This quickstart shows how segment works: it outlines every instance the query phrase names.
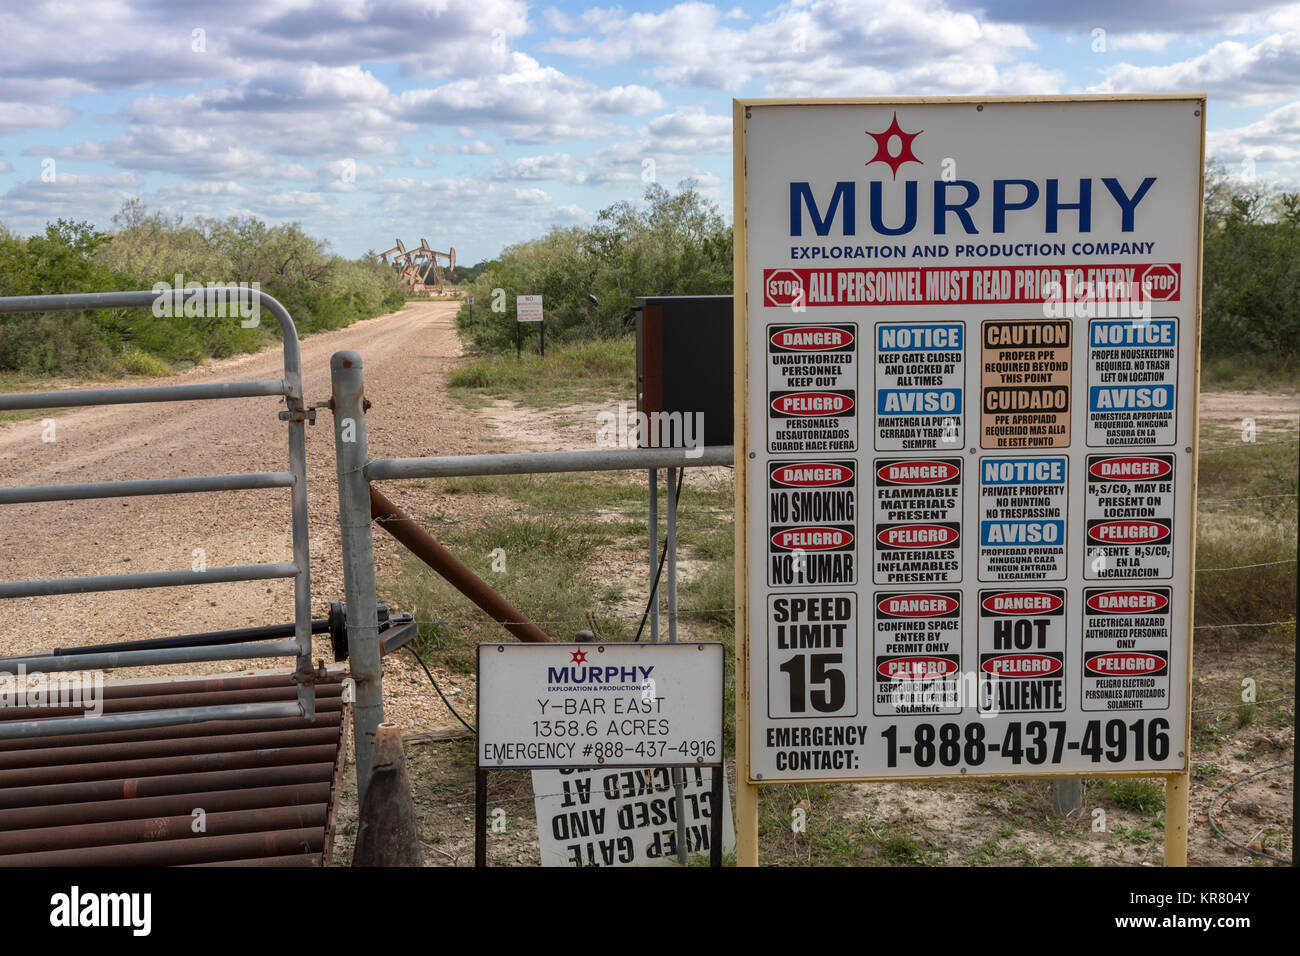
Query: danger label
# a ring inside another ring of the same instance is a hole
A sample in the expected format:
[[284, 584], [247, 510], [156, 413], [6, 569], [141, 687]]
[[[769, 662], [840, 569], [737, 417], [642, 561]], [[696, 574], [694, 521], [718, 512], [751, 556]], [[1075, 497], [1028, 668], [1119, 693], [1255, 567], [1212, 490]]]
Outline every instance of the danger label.
[[979, 696], [979, 711], [988, 713], [1011, 712], [1061, 712], [1066, 706], [1065, 658], [1066, 638], [1066, 592], [1063, 588], [1037, 590], [984, 590], [979, 592], [978, 645], [981, 692]]
[[914, 714], [947, 714], [960, 712], [962, 699], [961, 634], [961, 591], [910, 592], [879, 592], [875, 593], [873, 693], [874, 713], [879, 716]]
[[1178, 371], [1178, 344], [1177, 321], [1174, 317], [1136, 320], [1094, 320], [1089, 324], [1087, 444], [1092, 447], [1173, 445], [1176, 441], [1176, 387]]
[[960, 583], [962, 575], [961, 558], [962, 458], [911, 459], [875, 459], [874, 466], [875, 503], [873, 546], [873, 574], [875, 584], [932, 583]]
[[821, 461], [774, 461], [769, 463], [768, 500], [769, 554], [769, 583], [775, 585], [816, 585], [828, 583], [853, 583], [856, 579], [856, 535], [857, 531], [856, 464], [853, 460], [825, 460]]
[[1065, 580], [1067, 565], [1066, 536], [1067, 460], [1064, 456], [1043, 458], [984, 458], [979, 460], [980, 478], [979, 521], [979, 578], [984, 581], [999, 582], [1046, 580]]
[[964, 441], [964, 325], [960, 323], [928, 323], [924, 324], [877, 324], [876, 329], [875, 388], [875, 447], [879, 450], [957, 450]]
[[794, 718], [851, 717], [856, 715], [858, 704], [856, 597], [854, 593], [769, 594], [768, 603], [768, 713], [770, 717]]
[[1070, 439], [1071, 320], [988, 320], [982, 323], [981, 394], [981, 447], [988, 449], [1037, 449], [1069, 446]]
[[1169, 657], [1171, 645], [1171, 611], [1172, 589], [1167, 587], [1139, 588], [1084, 588], [1084, 621], [1082, 643], [1082, 707], [1083, 711], [1158, 710], [1169, 707]]
[[1091, 455], [1087, 457], [1086, 485], [1085, 577], [1089, 579], [1151, 579], [1172, 577], [1174, 568], [1173, 552], [1175, 456], [1171, 454], [1147, 455]]
[[855, 451], [857, 446], [857, 325], [849, 324], [824, 325], [767, 325], [767, 392], [769, 400], [769, 451], [807, 453]]

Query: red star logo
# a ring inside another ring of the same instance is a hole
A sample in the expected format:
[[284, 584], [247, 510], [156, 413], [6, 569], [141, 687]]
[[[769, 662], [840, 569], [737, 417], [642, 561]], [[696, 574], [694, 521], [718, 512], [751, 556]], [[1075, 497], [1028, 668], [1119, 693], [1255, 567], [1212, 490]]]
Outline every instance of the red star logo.
[[[895, 179], [899, 168], [903, 163], [912, 162], [923, 164], [912, 152], [912, 141], [924, 131], [920, 130], [915, 133], [905, 133], [899, 125], [895, 111], [891, 125], [882, 133], [865, 132], [875, 140], [877, 149], [875, 156], [864, 165], [870, 165], [876, 162], [883, 162], [889, 166]], [[895, 135], [899, 138], [899, 147], [897, 153], [890, 152], [890, 141]]]
[[587, 656], [584, 650], [580, 649], [572, 653], [572, 663], [585, 663]]

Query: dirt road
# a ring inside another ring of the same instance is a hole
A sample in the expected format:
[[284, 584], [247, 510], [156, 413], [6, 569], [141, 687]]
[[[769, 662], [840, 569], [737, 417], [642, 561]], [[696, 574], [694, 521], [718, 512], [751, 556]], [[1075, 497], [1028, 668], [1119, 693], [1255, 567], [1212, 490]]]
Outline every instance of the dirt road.
[[[16, 580], [191, 568], [199, 548], [208, 567], [292, 560], [288, 489], [260, 491], [7, 506], [0, 515], [0, 580]], [[74, 409], [54, 415], [54, 442], [42, 442], [42, 418], [0, 424], [0, 484], [7, 486], [282, 470], [288, 469], [286, 426], [276, 416], [282, 406], [267, 398]], [[368, 416], [370, 451], [375, 456], [466, 453], [478, 445], [473, 413], [444, 399], [442, 374], [461, 352], [452, 320], [455, 303], [416, 303], [399, 312], [310, 337], [302, 342], [305, 396], [310, 403], [329, 399], [329, 356], [343, 348], [363, 354], [368, 395], [375, 404]], [[292, 619], [292, 582], [274, 581], [0, 601], [0, 657], [37, 652], [59, 646], [102, 643], [213, 629], [286, 622]], [[343, 599], [331, 414], [323, 410], [307, 438], [313, 606], [316, 617], [324, 617], [330, 601]], [[216, 362], [149, 385], [281, 378], [282, 356], [278, 348]], [[146, 674], [236, 670], [288, 664], [287, 660], [150, 668]], [[375, 535], [381, 574], [401, 560], [396, 547], [386, 535]], [[396, 497], [410, 506], [432, 505], [433, 493], [407, 484]], [[328, 641], [318, 638], [316, 656], [330, 660]]]

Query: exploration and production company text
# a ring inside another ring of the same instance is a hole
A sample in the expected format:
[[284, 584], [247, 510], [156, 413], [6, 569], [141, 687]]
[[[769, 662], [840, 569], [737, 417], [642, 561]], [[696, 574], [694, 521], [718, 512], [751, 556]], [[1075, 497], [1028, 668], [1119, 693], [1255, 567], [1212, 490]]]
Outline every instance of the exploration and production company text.
[[1201, 99], [1171, 97], [1040, 102], [754, 103], [743, 110], [745, 296], [737, 305], [748, 343], [744, 435], [749, 778], [754, 781], [1178, 771], [1187, 767], [1202, 129]]

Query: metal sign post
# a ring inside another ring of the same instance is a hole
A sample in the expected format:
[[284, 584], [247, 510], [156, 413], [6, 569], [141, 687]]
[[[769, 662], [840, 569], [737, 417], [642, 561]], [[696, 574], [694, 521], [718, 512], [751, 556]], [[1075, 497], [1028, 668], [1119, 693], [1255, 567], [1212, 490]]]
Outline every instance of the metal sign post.
[[[477, 758], [475, 814], [475, 866], [487, 866], [487, 775], [491, 770], [594, 768], [644, 773], [645, 768], [711, 768], [710, 854], [712, 866], [720, 866], [723, 841], [723, 644], [715, 642], [685, 644], [482, 644], [478, 645]], [[685, 807], [678, 801], [668, 809], [674, 821], [684, 818]], [[677, 847], [681, 831], [673, 826], [671, 845]]]
[[736, 102], [734, 108], [737, 540], [737, 832], [739, 864], [757, 865], [757, 785], [786, 782], [1166, 776], [1166, 864], [1186, 863], [1205, 99], [1201, 95]]
[[516, 297], [517, 337], [517, 354], [521, 354], [521, 323], [535, 323], [539, 324], [540, 340], [540, 353], [544, 358], [545, 352], [545, 330], [543, 304], [543, 297], [539, 295], [522, 295]]

